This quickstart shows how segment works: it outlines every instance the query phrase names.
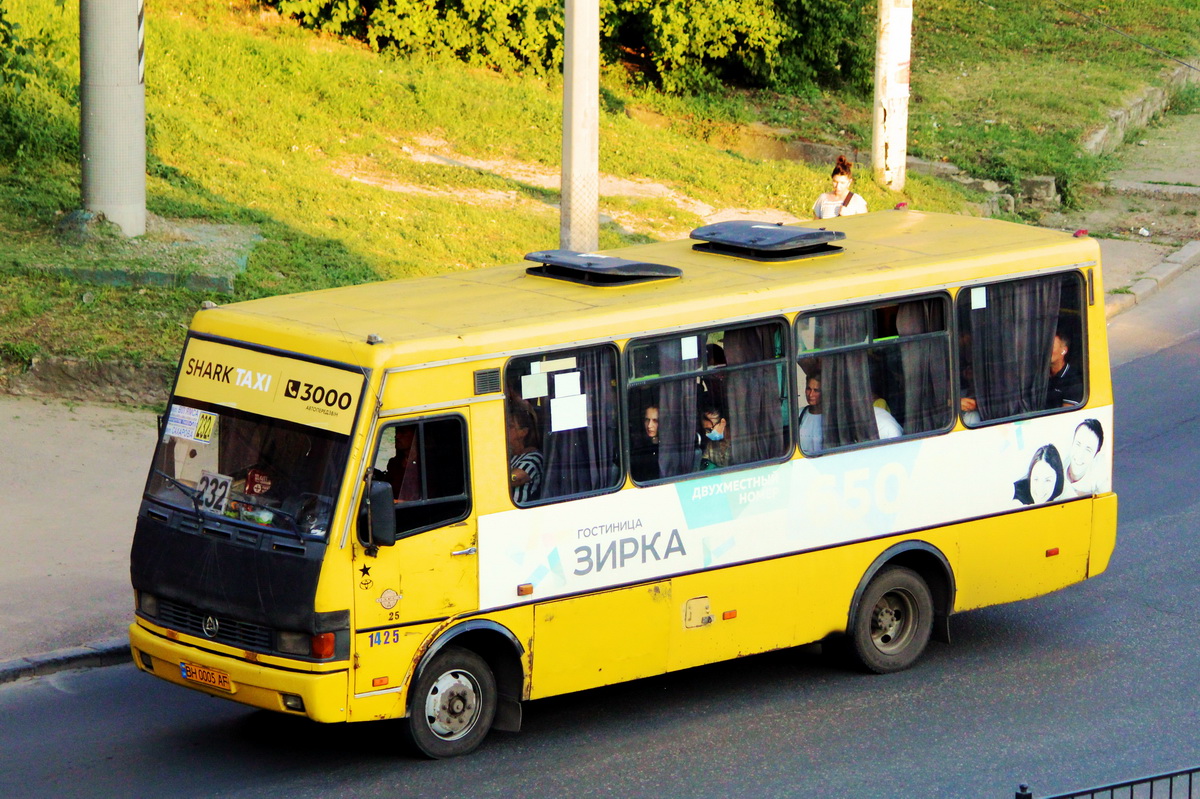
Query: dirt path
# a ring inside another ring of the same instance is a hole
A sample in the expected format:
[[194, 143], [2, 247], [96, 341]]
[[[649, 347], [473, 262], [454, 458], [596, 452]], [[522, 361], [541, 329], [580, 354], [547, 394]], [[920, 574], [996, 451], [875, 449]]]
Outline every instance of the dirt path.
[[[526, 186], [557, 191], [562, 183], [559, 170], [541, 164], [500, 159], [487, 160], [474, 158], [455, 152], [448, 142], [430, 137], [419, 137], [410, 144], [393, 142], [400, 152], [417, 163], [433, 163], [489, 173]], [[648, 180], [623, 178], [603, 173], [599, 176], [599, 196], [641, 199], [660, 199], [672, 203], [682, 211], [700, 218], [706, 224], [733, 219], [755, 219], [769, 222], [792, 223], [801, 219], [779, 209], [718, 208], [679, 192], [664, 184]], [[360, 160], [335, 163], [330, 169], [336, 176], [399, 193], [452, 197], [459, 201], [474, 204], [516, 204], [543, 209], [546, 213], [558, 213], [558, 204], [539, 202], [515, 190], [474, 190], [460, 188], [439, 188], [399, 181], [376, 162]], [[629, 232], [660, 233], [660, 228], [628, 212], [617, 212], [601, 218], [601, 222], [614, 221]]]

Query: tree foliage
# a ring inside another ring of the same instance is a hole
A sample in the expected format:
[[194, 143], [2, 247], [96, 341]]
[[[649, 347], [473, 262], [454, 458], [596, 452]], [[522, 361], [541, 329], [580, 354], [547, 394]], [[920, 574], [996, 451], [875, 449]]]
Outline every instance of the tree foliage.
[[45, 159], [75, 157], [79, 146], [78, 107], [78, 83], [69, 70], [58, 61], [57, 42], [47, 35], [25, 36], [20, 25], [9, 20], [0, 5], [0, 158], [34, 161]]
[[[706, 0], [600, 0], [602, 50], [607, 61], [638, 65], [647, 78], [671, 93], [703, 90], [722, 83], [790, 90], [818, 85], [843, 87], [864, 93], [870, 88], [873, 52], [874, 4], [861, 0]], [[520, 70], [541, 74], [561, 70], [563, 54], [564, 6], [557, 0], [272, 0], [282, 13], [297, 17], [306, 25], [361, 39], [376, 49], [411, 54], [431, 53], [454, 56], [469, 64], [505, 71]]]

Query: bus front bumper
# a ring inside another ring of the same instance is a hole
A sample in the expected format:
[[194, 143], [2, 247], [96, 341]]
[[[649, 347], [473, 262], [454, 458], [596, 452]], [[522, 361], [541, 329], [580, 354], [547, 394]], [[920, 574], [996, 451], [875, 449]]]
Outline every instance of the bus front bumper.
[[[347, 669], [324, 673], [296, 670], [250, 662], [164, 637], [135, 622], [128, 628], [134, 664], [141, 670], [172, 683], [254, 707], [295, 715], [304, 715], [318, 722], [343, 722], [347, 720]], [[297, 663], [299, 667], [310, 667], [309, 663]]]

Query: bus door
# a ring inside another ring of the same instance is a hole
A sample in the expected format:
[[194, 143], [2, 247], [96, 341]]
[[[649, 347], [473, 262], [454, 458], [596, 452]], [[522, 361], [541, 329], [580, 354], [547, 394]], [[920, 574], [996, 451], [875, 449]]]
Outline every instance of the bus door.
[[360, 524], [354, 560], [356, 649], [358, 656], [355, 693], [400, 687], [415, 650], [426, 637], [431, 623], [473, 608], [477, 601], [476, 523], [471, 511], [468, 448], [468, 409], [431, 416], [405, 417], [381, 421], [375, 440], [373, 480], [391, 484], [398, 537], [395, 545], [374, 547], [366, 540], [367, 532]]

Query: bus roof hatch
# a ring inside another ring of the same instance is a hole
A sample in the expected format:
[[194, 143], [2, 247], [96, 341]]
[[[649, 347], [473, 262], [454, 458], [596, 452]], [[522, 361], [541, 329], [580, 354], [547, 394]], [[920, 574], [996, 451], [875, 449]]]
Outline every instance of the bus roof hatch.
[[617, 286], [680, 277], [683, 271], [679, 268], [658, 264], [629, 260], [618, 257], [560, 249], [527, 253], [524, 258], [541, 265], [527, 268], [527, 274], [595, 286]]
[[830, 243], [846, 238], [842, 232], [746, 220], [733, 220], [700, 227], [691, 232], [690, 237], [703, 243], [693, 245], [694, 250], [760, 261], [789, 261], [841, 253], [843, 248]]

